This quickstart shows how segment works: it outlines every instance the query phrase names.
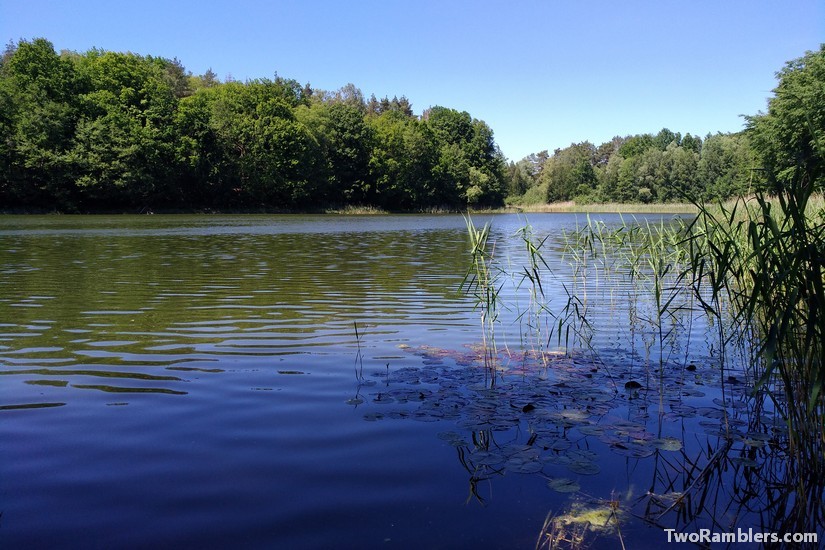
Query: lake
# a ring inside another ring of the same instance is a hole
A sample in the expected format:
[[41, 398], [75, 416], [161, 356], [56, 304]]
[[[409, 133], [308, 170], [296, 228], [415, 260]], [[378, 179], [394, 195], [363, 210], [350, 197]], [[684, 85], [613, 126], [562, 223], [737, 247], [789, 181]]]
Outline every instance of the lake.
[[[353, 216], [9, 216], [0, 218], [0, 544], [4, 548], [62, 547], [95, 548], [160, 547], [191, 548], [534, 548], [547, 515], [613, 504], [628, 548], [663, 544], [667, 536], [652, 520], [681, 529], [758, 525], [752, 516], [728, 505], [715, 520], [669, 509], [673, 494], [688, 490], [719, 444], [720, 422], [741, 429], [743, 402], [736, 392], [721, 393], [721, 376], [713, 365], [713, 330], [706, 322], [678, 320], [664, 352], [646, 328], [643, 302], [628, 301], [625, 282], [607, 292], [598, 278], [583, 282], [562, 250], [566, 236], [588, 222], [583, 214], [478, 215], [476, 226], [490, 220], [496, 259], [514, 276], [501, 278], [502, 305], [496, 328], [496, 370], [485, 367], [480, 311], [461, 287], [471, 258], [465, 220], [453, 215]], [[550, 311], [567, 303], [570, 288], [585, 289], [589, 317], [605, 327], [575, 346], [550, 338], [550, 324], [530, 321], [531, 304], [519, 277], [527, 257], [517, 232], [528, 220], [543, 251], [543, 290]], [[620, 216], [598, 215], [607, 226], [620, 224]], [[638, 221], [667, 222], [671, 216], [646, 216]], [[616, 533], [601, 535], [617, 548]]]

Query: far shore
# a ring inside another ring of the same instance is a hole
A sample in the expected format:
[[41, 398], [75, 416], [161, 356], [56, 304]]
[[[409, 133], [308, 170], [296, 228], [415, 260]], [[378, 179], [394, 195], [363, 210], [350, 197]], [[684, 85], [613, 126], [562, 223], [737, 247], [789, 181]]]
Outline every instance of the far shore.
[[[165, 215], [186, 214], [240, 215], [245, 214], [319, 214], [342, 215], [381, 215], [404, 214], [440, 214], [461, 213], [466, 211], [443, 208], [433, 208], [417, 211], [393, 211], [371, 206], [347, 206], [343, 207], [332, 207], [315, 210], [282, 210], [269, 208], [236, 210], [230, 208], [225, 210], [208, 208], [183, 209], [179, 208], [163, 209], [145, 208], [133, 211], [127, 210], [103, 210], [72, 212], [64, 212], [45, 209], [19, 210], [0, 210], [0, 215], [140, 215], [161, 214]], [[615, 213], [640, 214], [649, 213], [674, 214], [697, 213], [697, 207], [688, 203], [657, 203], [653, 204], [631, 203], [594, 203], [578, 204], [573, 201], [525, 205], [513, 204], [497, 208], [470, 208], [468, 212], [481, 214], [520, 213]]]

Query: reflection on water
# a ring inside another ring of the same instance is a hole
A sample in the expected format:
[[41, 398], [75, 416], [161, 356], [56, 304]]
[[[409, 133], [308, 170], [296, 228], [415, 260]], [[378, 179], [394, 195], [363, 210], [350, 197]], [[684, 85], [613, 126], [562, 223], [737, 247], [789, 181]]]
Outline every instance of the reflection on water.
[[[357, 218], [330, 223], [327, 218], [263, 217], [213, 218], [204, 217], [162, 218], [147, 226], [144, 218], [82, 218], [78, 219], [22, 218], [7, 220], [0, 234], [3, 296], [0, 300], [5, 319], [18, 321], [3, 324], [0, 340], [5, 375], [57, 376], [72, 382], [68, 386], [125, 392], [187, 393], [187, 380], [156, 373], [169, 370], [208, 373], [222, 372], [229, 357], [235, 364], [261, 357], [324, 353], [351, 342], [351, 319], [365, 319], [379, 330], [393, 332], [404, 326], [428, 325], [431, 331], [466, 324], [453, 281], [461, 276], [463, 241], [459, 232], [442, 228], [453, 224], [436, 218], [432, 227], [395, 230], [387, 219]], [[141, 381], [140, 386], [84, 384], [91, 376]], [[35, 364], [37, 369], [12, 369]]]
[[[740, 391], [721, 392], [722, 376], [714, 369], [708, 325], [678, 320], [662, 369], [654, 340], [625, 294], [598, 297], [599, 280], [587, 281], [592, 318], [615, 329], [593, 334], [588, 344], [601, 354], [561, 355], [550, 345], [531, 347], [521, 319], [528, 305], [511, 280], [502, 291], [511, 308], [501, 315], [497, 383], [490, 385], [475, 305], [459, 291], [469, 258], [464, 222], [460, 216], [208, 216], [56, 217], [0, 218], [0, 456], [0, 545], [76, 545], [110, 547], [157, 544], [211, 547], [231, 545], [300, 547], [373, 547], [534, 546], [548, 510], [561, 514], [574, 500], [614, 501], [656, 526], [704, 527], [709, 516], [728, 523], [752, 522], [747, 506], [721, 509], [691, 488], [730, 476], [723, 470], [734, 467], [737, 483], [753, 486], [753, 462], [774, 440], [774, 434], [748, 426]], [[530, 218], [555, 277], [547, 288], [550, 308], [564, 303], [575, 276], [562, 252], [565, 234], [586, 222], [573, 215], [534, 215]], [[500, 258], [517, 266], [525, 259], [514, 236], [524, 218], [496, 215], [493, 228]], [[661, 531], [622, 516], [624, 539], [642, 546], [666, 540]], [[713, 437], [737, 446], [731, 464], [709, 451]]]

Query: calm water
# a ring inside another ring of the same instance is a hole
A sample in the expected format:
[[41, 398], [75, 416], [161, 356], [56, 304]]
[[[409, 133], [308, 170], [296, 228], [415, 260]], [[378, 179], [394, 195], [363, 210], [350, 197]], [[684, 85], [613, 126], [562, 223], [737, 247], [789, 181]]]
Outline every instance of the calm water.
[[[700, 368], [686, 377], [641, 381], [646, 386], [679, 384], [680, 391], [652, 404], [624, 387], [626, 381], [640, 379], [649, 349], [623, 343], [634, 336], [620, 294], [595, 314], [613, 328], [594, 340], [606, 361], [600, 364], [554, 358], [542, 373], [519, 351], [530, 348], [517, 305], [503, 312], [498, 344], [509, 349], [507, 371], [492, 389], [476, 352], [481, 339], [478, 312], [459, 290], [469, 258], [464, 220], [459, 216], [215, 216], [63, 217], [0, 217], [0, 513], [0, 546], [7, 548], [60, 547], [477, 548], [533, 548], [547, 512], [561, 513], [581, 496], [631, 500], [658, 486], [667, 451], [632, 442], [671, 436], [694, 441], [709, 437], [696, 421], [717, 418], [729, 403], [713, 404], [713, 374]], [[562, 234], [586, 222], [582, 215], [534, 214], [528, 219], [539, 237], [549, 236], [543, 252], [550, 267], [564, 282], [568, 259], [561, 257]], [[493, 221], [498, 258], [515, 266], [524, 259], [514, 234], [525, 219], [508, 215], [476, 219]], [[628, 518], [622, 532], [630, 547], [665, 542], [662, 532]], [[552, 479], [566, 479], [580, 487], [572, 496], [547, 487]], [[556, 282], [546, 289], [551, 305], [564, 303], [563, 286]], [[681, 334], [701, 343], [704, 328], [692, 325]], [[690, 356], [685, 345], [676, 344], [677, 356]], [[503, 293], [518, 303], [510, 282]]]

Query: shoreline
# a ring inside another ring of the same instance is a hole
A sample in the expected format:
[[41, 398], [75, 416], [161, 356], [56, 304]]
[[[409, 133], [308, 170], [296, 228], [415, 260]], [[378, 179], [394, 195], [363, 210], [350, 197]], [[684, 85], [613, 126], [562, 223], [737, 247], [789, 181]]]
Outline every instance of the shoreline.
[[639, 214], [650, 213], [673, 214], [698, 213], [697, 207], [687, 203], [644, 204], [640, 203], [599, 203], [577, 204], [571, 201], [557, 203], [526, 205], [510, 205], [494, 208], [484, 208], [460, 210], [436, 207], [419, 210], [397, 211], [368, 206], [331, 207], [322, 209], [292, 210], [263, 208], [259, 209], [233, 209], [195, 208], [189, 209], [181, 208], [155, 209], [145, 208], [138, 211], [120, 210], [101, 210], [74, 212], [67, 212], [43, 209], [0, 210], [0, 216], [42, 216], [111, 215], [251, 215], [358, 215], [362, 216], [377, 215], [444, 214], [459, 214], [463, 213], [478, 214], [539, 213], [608, 213]]

